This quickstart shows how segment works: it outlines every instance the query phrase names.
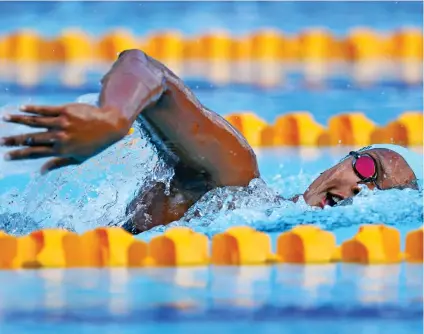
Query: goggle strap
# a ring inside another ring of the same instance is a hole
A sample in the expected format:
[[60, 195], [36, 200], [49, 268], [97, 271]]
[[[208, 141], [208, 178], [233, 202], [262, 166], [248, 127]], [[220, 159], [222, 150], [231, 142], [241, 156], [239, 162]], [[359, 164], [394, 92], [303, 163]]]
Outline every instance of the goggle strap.
[[364, 154], [359, 154], [356, 152], [351, 151], [349, 154], [353, 155], [355, 159], [352, 163], [352, 167], [356, 175], [361, 178], [362, 182], [371, 182], [375, 181], [375, 178], [377, 174], [376, 165], [376, 163], [373, 157], [369, 155], [366, 154], [365, 156], [367, 156], [371, 158], [374, 164], [374, 170], [375, 168], [374, 174], [373, 176], [366, 178], [357, 170], [356, 165], [357, 160], [362, 156], [364, 156]]

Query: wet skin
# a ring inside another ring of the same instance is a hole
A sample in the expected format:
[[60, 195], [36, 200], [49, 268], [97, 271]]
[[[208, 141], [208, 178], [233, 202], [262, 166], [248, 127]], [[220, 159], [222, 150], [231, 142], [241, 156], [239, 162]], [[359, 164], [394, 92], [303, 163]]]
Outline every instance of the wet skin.
[[[322, 208], [326, 205], [335, 206], [337, 202], [354, 196], [359, 193], [360, 189], [358, 185], [362, 183], [360, 178], [356, 174], [352, 166], [353, 157], [350, 157], [325, 171], [311, 184], [303, 195], [306, 203], [312, 206], [318, 206]], [[383, 190], [394, 188], [409, 188], [418, 189], [415, 180], [415, 176], [412, 170], [403, 158], [397, 153], [390, 150], [378, 148], [361, 152], [368, 154], [373, 157], [377, 165], [377, 177], [376, 182], [364, 183], [370, 190], [377, 188]]]
[[[140, 233], [158, 225], [165, 225], [182, 217], [189, 208], [206, 193], [215, 187], [232, 186], [247, 186], [252, 179], [260, 177], [256, 156], [244, 137], [220, 116], [204, 107], [178, 77], [162, 64], [139, 50], [129, 50], [123, 52], [102, 80], [99, 107], [76, 103], [59, 106], [26, 106], [22, 108], [26, 115], [5, 115], [5, 121], [42, 129], [40, 133], [19, 135], [0, 139], [4, 146], [25, 146], [7, 153], [5, 159], [16, 160], [52, 157], [42, 168], [43, 173], [66, 166], [80, 164], [122, 139], [128, 132], [134, 122], [138, 122], [159, 154], [175, 171], [169, 193], [165, 193], [165, 185], [159, 181], [142, 189], [126, 209], [130, 217], [124, 228], [133, 233]], [[356, 192], [359, 179], [353, 171], [350, 158], [328, 170], [312, 183], [304, 195], [307, 204], [323, 207], [328, 196], [352, 197]], [[394, 152], [380, 149], [369, 152], [381, 163], [381, 188], [410, 185], [415, 176], [404, 160]]]

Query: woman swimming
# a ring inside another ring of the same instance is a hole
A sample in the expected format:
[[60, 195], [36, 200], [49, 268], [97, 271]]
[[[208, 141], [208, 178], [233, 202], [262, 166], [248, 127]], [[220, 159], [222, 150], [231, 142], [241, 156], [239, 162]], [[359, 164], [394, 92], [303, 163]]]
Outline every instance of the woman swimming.
[[[162, 64], [139, 50], [128, 50], [121, 53], [118, 59], [101, 81], [102, 86], [98, 107], [76, 103], [59, 106], [25, 106], [20, 109], [28, 115], [4, 115], [4, 121], [48, 130], [41, 132], [0, 138], [0, 144], [6, 146], [25, 146], [5, 154], [5, 160], [19, 160], [52, 157], [42, 168], [43, 173], [66, 166], [80, 164], [122, 139], [136, 120], [145, 131], [160, 156], [175, 170], [168, 193], [163, 182], [154, 183], [148, 190], [140, 191], [127, 208], [127, 213], [133, 213], [124, 227], [133, 233], [140, 233], [158, 225], [165, 225], [182, 217], [188, 209], [206, 193], [214, 188], [228, 186], [247, 186], [252, 179], [260, 177], [255, 153], [242, 135], [222, 117], [204, 107], [178, 77]], [[308, 188], [302, 196], [308, 205], [323, 207], [327, 205], [333, 206], [359, 192], [358, 184], [363, 183], [372, 189], [407, 188], [418, 189], [422, 178], [422, 158], [411, 151], [395, 145], [369, 146], [352, 153], [335, 166], [323, 172]]]

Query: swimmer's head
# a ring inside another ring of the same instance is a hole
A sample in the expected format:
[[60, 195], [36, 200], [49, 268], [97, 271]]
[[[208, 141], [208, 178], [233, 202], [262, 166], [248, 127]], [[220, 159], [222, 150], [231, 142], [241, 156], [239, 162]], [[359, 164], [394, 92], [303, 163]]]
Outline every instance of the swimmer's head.
[[337, 164], [324, 172], [311, 184], [303, 195], [306, 203], [312, 206], [316, 206], [323, 207], [327, 205], [334, 206], [342, 200], [353, 197], [360, 192], [360, 184], [365, 184], [370, 190], [377, 188], [381, 190], [385, 190], [394, 188], [401, 189], [409, 188], [414, 189], [421, 189], [421, 184], [423, 176], [423, 167], [422, 156], [410, 150], [400, 146], [394, 145], [371, 145], [363, 148], [346, 156]]

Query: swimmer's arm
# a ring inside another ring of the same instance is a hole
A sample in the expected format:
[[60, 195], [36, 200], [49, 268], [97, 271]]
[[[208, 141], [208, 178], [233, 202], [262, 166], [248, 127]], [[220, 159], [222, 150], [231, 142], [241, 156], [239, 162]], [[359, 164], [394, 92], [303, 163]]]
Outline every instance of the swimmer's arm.
[[119, 57], [110, 70], [102, 79], [102, 88], [99, 101], [102, 108], [117, 108], [129, 122], [129, 125], [133, 123], [142, 110], [152, 105], [159, 99], [166, 89], [165, 86], [165, 76], [162, 70], [152, 66], [151, 62], [142, 51], [133, 49], [122, 52]]
[[45, 172], [75, 164], [79, 164], [99, 153], [124, 137], [139, 114], [143, 109], [156, 102], [165, 90], [163, 70], [151, 65], [150, 61], [142, 51], [136, 50], [129, 50], [124, 52], [102, 81], [102, 88], [100, 98], [100, 109], [86, 104], [75, 103], [58, 106], [39, 106], [33, 105], [25, 106], [20, 109], [28, 114], [24, 115], [7, 115], [3, 118], [6, 122], [24, 125], [34, 128], [43, 128], [47, 130], [39, 133], [29, 133], [0, 138], [0, 145], [12, 147], [17, 146], [23, 146], [24, 148], [7, 152], [5, 158], [9, 160], [21, 160], [53, 157], [41, 169]]
[[256, 159], [252, 150], [239, 133], [235, 133], [226, 123], [217, 116], [207, 114], [183, 88], [184, 84], [178, 79], [169, 81], [166, 67], [149, 57], [139, 50], [129, 50], [122, 53], [111, 69], [102, 80], [103, 85], [100, 100], [100, 107], [119, 109], [124, 116], [131, 124], [137, 119], [138, 115], [152, 106], [164, 95], [169, 92], [175, 105], [171, 114], [153, 112], [144, 114], [145, 118], [159, 131], [166, 136], [167, 141], [172, 143], [178, 150], [179, 157], [187, 164], [210, 175], [211, 180], [218, 186], [234, 185], [245, 186], [254, 178], [259, 176]]

